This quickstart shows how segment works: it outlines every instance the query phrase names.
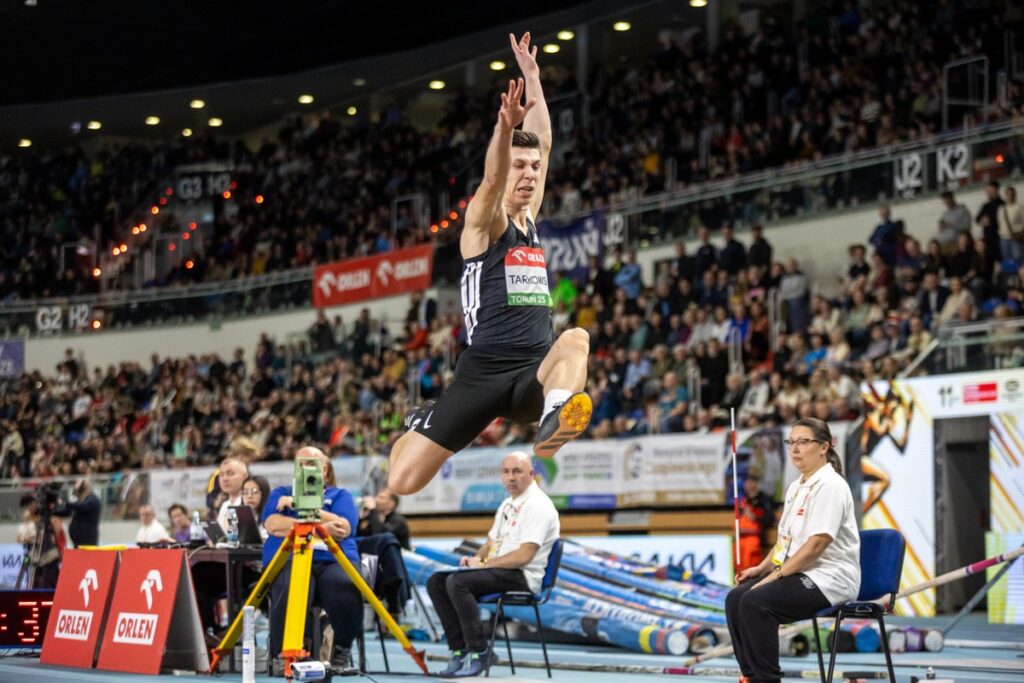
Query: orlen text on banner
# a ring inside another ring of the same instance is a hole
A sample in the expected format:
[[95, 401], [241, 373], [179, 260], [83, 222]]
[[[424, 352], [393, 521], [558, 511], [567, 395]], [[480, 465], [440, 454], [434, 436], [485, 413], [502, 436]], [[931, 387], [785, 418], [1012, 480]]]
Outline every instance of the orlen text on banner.
[[432, 245], [425, 245], [366, 257], [345, 260], [317, 266], [312, 281], [314, 306], [322, 308], [347, 304], [424, 289], [431, 285], [433, 250]]

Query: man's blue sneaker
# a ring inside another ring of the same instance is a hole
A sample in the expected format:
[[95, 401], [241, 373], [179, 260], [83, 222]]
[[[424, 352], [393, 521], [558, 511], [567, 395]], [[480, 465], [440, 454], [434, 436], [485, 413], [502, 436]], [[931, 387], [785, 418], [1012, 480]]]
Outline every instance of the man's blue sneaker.
[[488, 668], [488, 664], [493, 665], [497, 663], [497, 658], [490, 649], [483, 652], [472, 652], [467, 654], [464, 659], [464, 663], [463, 667], [451, 676], [456, 678], [473, 677], [483, 674]]
[[447, 667], [442, 671], [431, 674], [432, 676], [443, 677], [450, 677], [456, 674], [464, 665], [464, 661], [468, 653], [464, 653], [461, 651], [452, 651], [450, 654], [450, 658]]

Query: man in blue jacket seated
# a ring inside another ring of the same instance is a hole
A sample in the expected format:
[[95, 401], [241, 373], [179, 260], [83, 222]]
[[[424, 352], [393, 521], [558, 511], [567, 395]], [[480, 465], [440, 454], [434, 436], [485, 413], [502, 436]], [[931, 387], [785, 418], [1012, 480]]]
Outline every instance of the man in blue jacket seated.
[[[361, 595], [331, 554], [322, 540], [316, 540], [308, 592], [308, 605], [318, 605], [325, 610], [334, 632], [334, 644], [330, 661], [333, 674], [342, 675], [357, 673], [352, 663], [351, 645], [361, 627], [363, 610]], [[318, 458], [323, 464], [324, 502], [319, 514], [319, 522], [339, 545], [346, 558], [357, 568], [361, 562], [352, 533], [359, 520], [352, 496], [347, 490], [336, 487], [333, 467], [325, 454], [315, 447], [303, 447], [296, 454], [296, 458]], [[269, 535], [262, 549], [264, 567], [268, 566], [298, 517], [292, 506], [292, 486], [281, 486], [272, 491], [263, 512], [263, 524]], [[270, 652], [276, 654], [274, 673], [279, 676], [283, 670], [283, 661], [279, 657], [282, 647], [288, 592], [292, 565], [290, 559], [275, 580], [270, 592]], [[312, 632], [312, 615], [319, 610], [312, 610], [307, 615], [305, 634], [307, 642]], [[319, 643], [305, 647], [317, 657]]]

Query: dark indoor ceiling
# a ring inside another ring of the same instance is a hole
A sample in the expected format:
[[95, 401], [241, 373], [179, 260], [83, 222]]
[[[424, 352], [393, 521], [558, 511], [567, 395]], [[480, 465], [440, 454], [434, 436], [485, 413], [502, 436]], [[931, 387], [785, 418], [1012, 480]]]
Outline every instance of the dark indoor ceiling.
[[421, 47], [496, 26], [584, 4], [584, 0], [520, 0], [516, 2], [451, 0], [416, 2], [361, 1], [354, 2], [255, 0], [246, 3], [209, 0], [118, 2], [111, 0], [0, 0], [0, 63], [5, 71], [0, 91], [0, 107], [141, 92], [285, 74], [331, 64]]

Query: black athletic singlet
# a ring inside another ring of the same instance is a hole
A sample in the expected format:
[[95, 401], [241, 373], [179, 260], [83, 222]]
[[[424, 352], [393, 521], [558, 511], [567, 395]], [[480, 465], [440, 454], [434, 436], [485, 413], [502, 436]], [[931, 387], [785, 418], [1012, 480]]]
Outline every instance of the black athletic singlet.
[[461, 283], [461, 296], [468, 342], [471, 346], [501, 347], [545, 350], [553, 343], [552, 302], [549, 290], [545, 258], [534, 223], [527, 218], [528, 234], [523, 234], [509, 217], [505, 233], [482, 254], [464, 261]]

